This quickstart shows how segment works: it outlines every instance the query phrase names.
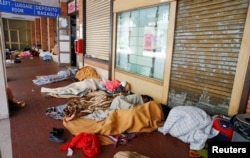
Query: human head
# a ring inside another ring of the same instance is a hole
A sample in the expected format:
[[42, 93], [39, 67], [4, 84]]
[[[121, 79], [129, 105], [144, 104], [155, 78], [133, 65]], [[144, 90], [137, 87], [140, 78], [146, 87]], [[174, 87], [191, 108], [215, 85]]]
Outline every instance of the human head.
[[151, 96], [147, 95], [141, 95], [144, 103], [154, 100], [153, 99]]

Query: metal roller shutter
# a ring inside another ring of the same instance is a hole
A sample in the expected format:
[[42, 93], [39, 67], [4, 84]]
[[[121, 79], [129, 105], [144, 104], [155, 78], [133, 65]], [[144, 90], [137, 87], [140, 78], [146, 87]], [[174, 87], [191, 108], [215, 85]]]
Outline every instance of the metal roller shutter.
[[94, 0], [96, 1], [87, 1], [86, 8], [86, 53], [92, 57], [95, 58], [104, 60], [108, 60], [109, 59], [110, 47], [110, 1], [100, 1]]
[[171, 79], [170, 84], [169, 105], [174, 106], [182, 104], [188, 104], [198, 106], [212, 114], [217, 113], [227, 114], [231, 96], [234, 79], [240, 48], [248, 6], [249, 0], [198, 0], [178, 0], [177, 19], [176, 23], [174, 51], [172, 63]]

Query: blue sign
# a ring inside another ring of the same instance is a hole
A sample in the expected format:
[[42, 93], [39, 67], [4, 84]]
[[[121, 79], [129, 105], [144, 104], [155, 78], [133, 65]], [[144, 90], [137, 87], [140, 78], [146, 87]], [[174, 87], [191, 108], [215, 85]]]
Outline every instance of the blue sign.
[[46, 6], [40, 5], [36, 5], [28, 3], [19, 2], [8, 0], [0, 0], [0, 11], [3, 12], [7, 12], [17, 14], [21, 14], [35, 16], [40, 16], [47, 17], [56, 18], [56, 17], [61, 15], [61, 9], [57, 7]]

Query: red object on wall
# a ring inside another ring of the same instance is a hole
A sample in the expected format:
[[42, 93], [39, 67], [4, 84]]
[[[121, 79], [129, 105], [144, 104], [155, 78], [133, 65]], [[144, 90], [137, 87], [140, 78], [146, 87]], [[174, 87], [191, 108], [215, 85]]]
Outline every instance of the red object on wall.
[[75, 41], [75, 53], [80, 54], [84, 53], [83, 52], [83, 39], [78, 39], [76, 40]]

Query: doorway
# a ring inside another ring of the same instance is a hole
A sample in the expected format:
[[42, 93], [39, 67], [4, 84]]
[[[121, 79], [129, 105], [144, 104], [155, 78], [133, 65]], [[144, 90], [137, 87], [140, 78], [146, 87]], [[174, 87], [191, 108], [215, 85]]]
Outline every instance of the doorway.
[[77, 64], [75, 49], [74, 41], [76, 40], [76, 15], [72, 15], [70, 18], [71, 22], [71, 32], [70, 30], [71, 34], [71, 66], [76, 66]]
[[7, 48], [11, 50], [22, 50], [27, 46], [31, 46], [32, 42], [31, 35], [31, 21], [22, 20], [12, 19], [7, 19], [3, 18], [2, 20], [3, 24], [4, 37], [5, 41], [5, 48]]

